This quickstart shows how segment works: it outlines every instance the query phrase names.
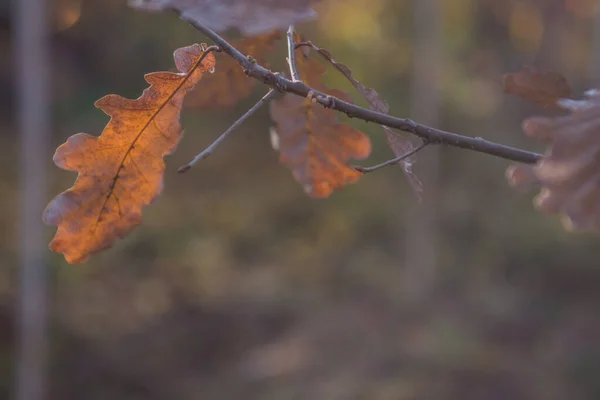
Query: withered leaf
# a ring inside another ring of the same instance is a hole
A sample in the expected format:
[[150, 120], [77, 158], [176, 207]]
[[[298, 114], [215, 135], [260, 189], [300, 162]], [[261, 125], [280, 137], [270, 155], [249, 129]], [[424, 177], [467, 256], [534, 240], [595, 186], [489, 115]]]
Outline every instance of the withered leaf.
[[[372, 109], [381, 113], [389, 114], [389, 104], [377, 91], [362, 84], [354, 77], [350, 68], [346, 65], [335, 61], [330, 51], [326, 49], [317, 47], [310, 42], [310, 46], [301, 46], [302, 49], [311, 49], [315, 50], [328, 61], [341, 73], [346, 77], [357, 90], [361, 93]], [[410, 152], [415, 148], [411, 141], [388, 127], [382, 126], [387, 138], [387, 142], [396, 157], [399, 157]], [[412, 168], [417, 159], [415, 154], [397, 163], [403, 167], [402, 168], [418, 199], [421, 200], [423, 189], [422, 183], [414, 173]]]
[[[206, 75], [203, 79], [203, 84], [190, 92], [186, 97], [184, 106], [209, 109], [214, 108], [227, 108], [232, 107], [239, 101], [249, 96], [257, 81], [246, 75], [241, 66], [232, 58], [222, 53], [217, 53], [218, 68], [215, 74]], [[245, 55], [252, 56], [259, 64], [263, 64], [266, 56], [272, 49], [276, 40], [280, 39], [282, 34], [278, 31], [267, 34], [231, 42], [233, 46]]]
[[576, 102], [561, 102], [561, 106], [572, 109], [570, 115], [552, 118], [546, 117], [533, 117], [524, 121], [523, 128], [526, 134], [535, 139], [548, 144], [548, 148], [543, 158], [535, 166], [521, 165], [513, 165], [506, 171], [510, 184], [517, 187], [533, 184], [540, 186], [541, 190], [535, 201], [536, 207], [545, 213], [559, 213], [564, 216], [563, 221], [566, 229], [600, 232], [600, 92], [590, 92], [587, 100]]
[[[281, 99], [271, 102], [270, 114], [275, 124], [273, 132], [280, 155], [280, 161], [291, 170], [296, 180], [303, 185], [308, 195], [315, 198], [326, 198], [335, 190], [357, 181], [362, 174], [347, 164], [350, 159], [364, 159], [370, 155], [371, 145], [368, 136], [337, 120], [336, 112], [306, 99], [287, 93]], [[298, 57], [299, 72], [303, 81], [315, 88], [340, 98], [350, 100], [345, 93], [334, 90], [327, 90], [320, 77], [325, 70], [318, 62]]]
[[282, 30], [291, 25], [311, 20], [317, 17], [316, 12], [310, 7], [316, 0], [129, 0], [130, 5], [136, 8], [151, 11], [161, 11], [173, 8], [179, 11], [183, 17], [205, 25], [216, 32], [223, 32], [232, 28], [239, 29], [246, 36], [254, 36], [264, 34], [273, 30]]
[[94, 104], [111, 117], [101, 135], [97, 137], [82, 133], [75, 134], [57, 149], [53, 159], [56, 165], [63, 169], [78, 172], [78, 176], [73, 186], [60, 194], [49, 203], [43, 215], [44, 222], [59, 227], [50, 245], [51, 250], [63, 253], [68, 263], [79, 263], [84, 261], [92, 254], [112, 246], [117, 237], [123, 237], [141, 222], [143, 206], [151, 203], [161, 193], [165, 166], [163, 157], [173, 152], [181, 139], [182, 133], [179, 118], [184, 96], [202, 77], [204, 72], [214, 67], [215, 61], [213, 53], [205, 54], [198, 44], [176, 50], [174, 54], [175, 63], [179, 73], [161, 72], [146, 74], [145, 79], [150, 85], [138, 99], [132, 100], [115, 95], [107, 95]]
[[525, 65], [520, 72], [506, 74], [503, 79], [503, 86], [506, 93], [516, 95], [539, 106], [546, 108], [561, 109], [558, 100], [571, 97], [571, 89], [566, 79], [558, 73], [552, 71], [543, 73], [538, 72], [531, 67]]
[[[415, 148], [411, 141], [388, 127], [382, 126], [383, 129], [386, 135], [388, 145], [397, 158], [414, 150]], [[413, 155], [403, 160], [399, 163], [402, 167], [402, 169], [410, 184], [418, 200], [422, 201], [423, 185], [422, 183], [418, 178], [412, 169], [413, 166], [416, 161], [416, 155]]]
[[311, 47], [327, 60], [350, 81], [353, 86], [360, 92], [370, 105], [373, 110], [384, 113], [389, 113], [389, 106], [386, 100], [377, 92], [373, 89], [365, 86], [355, 79], [350, 68], [346, 65], [335, 61], [330, 51], [313, 45]]

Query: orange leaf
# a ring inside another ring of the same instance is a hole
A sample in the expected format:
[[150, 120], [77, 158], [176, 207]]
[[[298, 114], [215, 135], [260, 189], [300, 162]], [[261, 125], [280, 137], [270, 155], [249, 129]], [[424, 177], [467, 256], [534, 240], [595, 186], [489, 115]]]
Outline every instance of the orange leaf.
[[150, 204], [162, 191], [165, 164], [162, 158], [175, 150], [182, 136], [179, 116], [185, 94], [202, 78], [203, 73], [215, 66], [214, 54], [204, 54], [198, 44], [176, 50], [173, 56], [179, 73], [161, 72], [146, 74], [145, 79], [150, 85], [137, 100], [131, 100], [115, 95], [107, 95], [94, 104], [112, 117], [99, 137], [81, 133], [72, 136], [57, 149], [53, 159], [56, 165], [62, 169], [79, 172], [74, 185], [51, 201], [44, 212], [43, 222], [59, 227], [50, 245], [51, 250], [63, 253], [68, 263], [79, 263], [84, 261], [92, 254], [112, 246], [115, 240], [126, 235], [141, 222], [142, 206]]
[[[296, 180], [303, 185], [305, 190], [312, 198], [327, 198], [333, 191], [356, 181], [362, 174], [347, 164], [349, 159], [364, 159], [370, 155], [371, 147], [369, 138], [361, 132], [337, 121], [337, 113], [311, 101], [291, 94], [286, 94], [279, 100], [271, 102], [271, 116], [276, 125], [272, 132], [274, 136], [274, 147], [280, 151], [280, 161], [291, 169]], [[299, 71], [303, 80], [313, 87], [321, 89], [325, 87], [320, 81], [320, 75], [325, 71], [319, 63], [299, 57], [298, 61]], [[338, 91], [329, 92], [339, 98], [348, 99], [347, 95]]]
[[[186, 96], [185, 107], [209, 108], [226, 108], [234, 106], [237, 102], [249, 96], [257, 81], [246, 75], [241, 66], [230, 56], [223, 54], [217, 54], [218, 64], [217, 73], [206, 76], [203, 80], [202, 86], [193, 90]], [[282, 37], [279, 31], [264, 35], [240, 40], [231, 44], [242, 53], [254, 57], [259, 64], [264, 64], [265, 55], [272, 50], [275, 41]]]
[[561, 75], [555, 72], [540, 73], [531, 67], [525, 66], [520, 72], [516, 73], [506, 74], [503, 80], [503, 84], [505, 92], [519, 96], [526, 100], [545, 108], [549, 108], [560, 109], [558, 100], [571, 97], [571, 89], [565, 78]]

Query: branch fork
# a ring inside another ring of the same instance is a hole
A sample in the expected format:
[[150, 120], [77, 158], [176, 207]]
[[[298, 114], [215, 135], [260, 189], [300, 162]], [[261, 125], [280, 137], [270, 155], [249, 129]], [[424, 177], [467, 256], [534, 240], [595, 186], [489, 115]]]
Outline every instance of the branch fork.
[[287, 60], [291, 79], [270, 70], [257, 63], [253, 57], [244, 55], [221, 36], [205, 25], [187, 17], [175, 8], [171, 8], [176, 14], [214, 42], [218, 51], [222, 51], [238, 62], [248, 76], [268, 85], [272, 88], [266, 95], [204, 151], [197, 156], [188, 164], [180, 168], [180, 172], [185, 172], [198, 161], [209, 156], [217, 145], [269, 98], [273, 95], [275, 91], [290, 93], [316, 101], [325, 107], [344, 113], [351, 118], [356, 118], [413, 134], [422, 140], [422, 144], [406, 154], [372, 167], [354, 167], [361, 172], [371, 172], [389, 165], [393, 165], [416, 153], [431, 144], [442, 144], [478, 152], [525, 164], [535, 164], [542, 158], [540, 154], [496, 143], [477, 137], [469, 137], [423, 125], [407, 118], [400, 118], [358, 106], [310, 87], [300, 80], [295, 63], [294, 49], [303, 46], [315, 47], [310, 41], [294, 43], [294, 27], [290, 26], [287, 32], [288, 53]]

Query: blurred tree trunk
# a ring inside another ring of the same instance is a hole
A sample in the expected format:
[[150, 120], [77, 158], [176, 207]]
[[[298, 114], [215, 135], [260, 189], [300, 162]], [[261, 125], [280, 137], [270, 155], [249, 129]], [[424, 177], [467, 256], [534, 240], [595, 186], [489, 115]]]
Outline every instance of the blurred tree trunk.
[[600, 88], [600, 8], [596, 10], [596, 14], [593, 23], [593, 25], [590, 52], [590, 59], [589, 74], [591, 84], [596, 88]]
[[17, 370], [15, 399], [20, 400], [40, 400], [45, 396], [46, 316], [46, 272], [44, 263], [45, 245], [41, 216], [45, 202], [45, 161], [49, 155], [46, 143], [50, 126], [48, 91], [48, 71], [49, 65], [48, 42], [47, 6], [45, 0], [14, 0], [14, 43], [16, 66], [16, 83], [18, 124], [21, 138], [20, 191], [20, 245], [19, 294], [17, 334], [18, 347], [16, 356]]
[[[430, 147], [418, 155], [417, 169], [418, 175], [425, 185], [423, 203], [409, 207], [409, 215], [406, 248], [405, 272], [403, 278], [404, 291], [410, 299], [417, 301], [427, 294], [435, 281], [437, 258], [437, 203], [436, 199], [439, 164], [439, 152], [437, 147]], [[413, 79], [411, 89], [411, 118], [420, 123], [432, 126], [438, 126], [440, 101], [439, 96], [439, 72], [442, 62], [441, 24], [442, 16], [440, 0], [413, 0], [413, 46], [414, 50]]]

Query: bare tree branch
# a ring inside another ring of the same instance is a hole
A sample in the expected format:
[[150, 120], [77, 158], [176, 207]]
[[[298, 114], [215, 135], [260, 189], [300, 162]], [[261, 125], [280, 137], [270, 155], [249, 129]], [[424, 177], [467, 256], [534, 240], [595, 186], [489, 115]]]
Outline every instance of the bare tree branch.
[[428, 141], [423, 141], [421, 144], [410, 151], [400, 156], [377, 165], [371, 167], [353, 166], [358, 171], [364, 173], [369, 173], [388, 166], [395, 165], [417, 153], [423, 149], [430, 144]]
[[185, 173], [194, 165], [198, 162], [210, 156], [219, 144], [225, 140], [230, 134], [260, 108], [263, 104], [274, 96], [277, 92], [273, 89], [272, 89], [264, 96], [252, 107], [236, 121], [224, 132], [209, 146], [204, 150], [193, 158], [188, 164], [181, 166], [178, 170], [179, 173]]
[[290, 72], [292, 79], [295, 83], [296, 81], [300, 81], [299, 75], [296, 67], [295, 56], [294, 33], [294, 26], [290, 25], [287, 32], [287, 38], [288, 54], [287, 61], [289, 66]]
[[247, 75], [282, 92], [292, 93], [299, 96], [314, 98], [318, 103], [327, 108], [331, 108], [344, 113], [350, 117], [383, 125], [413, 134], [417, 136], [431, 144], [441, 144], [475, 151], [522, 163], [533, 164], [542, 158], [541, 154], [536, 153], [492, 142], [479, 137], [469, 137], [419, 124], [407, 118], [399, 118], [361, 107], [352, 104], [309, 87], [304, 82], [290, 80], [279, 74], [271, 71], [260, 65], [239, 51], [218, 34], [203, 24], [182, 16], [179, 10], [172, 8], [180, 17], [209, 38], [227, 54], [238, 62], [244, 69]]

